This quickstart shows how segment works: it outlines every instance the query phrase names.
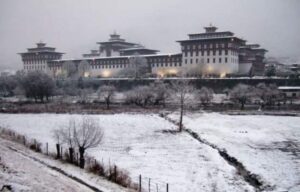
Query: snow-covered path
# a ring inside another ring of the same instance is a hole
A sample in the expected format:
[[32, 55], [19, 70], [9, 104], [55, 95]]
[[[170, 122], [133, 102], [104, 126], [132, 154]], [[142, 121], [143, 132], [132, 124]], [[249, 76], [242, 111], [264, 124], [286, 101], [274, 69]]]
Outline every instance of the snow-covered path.
[[92, 190], [81, 184], [67, 177], [60, 173], [45, 166], [11, 149], [14, 144], [11, 142], [4, 140], [0, 138], [0, 158], [1, 156], [0, 165], [0, 189], [4, 185], [10, 185], [14, 191], [36, 191], [38, 192], [43, 191], [54, 192], [58, 191], [67, 192], [71, 191], [76, 192], [91, 192]]
[[78, 192], [94, 192], [92, 191], [101, 192], [131, 192], [134, 190], [124, 188], [101, 177], [89, 173], [79, 168], [50, 158], [42, 154], [34, 152], [20, 144], [4, 139], [0, 137], [0, 190], [3, 185], [11, 185], [14, 191], [35, 191], [47, 191]]

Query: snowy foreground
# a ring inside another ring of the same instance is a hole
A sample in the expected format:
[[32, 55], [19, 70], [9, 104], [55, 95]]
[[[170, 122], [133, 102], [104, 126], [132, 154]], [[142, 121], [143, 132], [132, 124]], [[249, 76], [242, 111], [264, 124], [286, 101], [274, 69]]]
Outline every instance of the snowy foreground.
[[[42, 192], [40, 191], [54, 192], [58, 191], [65, 192], [90, 192], [95, 191], [88, 187], [89, 186], [96, 187], [99, 191], [108, 192], [132, 192], [132, 190], [128, 190], [104, 179], [85, 172], [78, 168], [52, 159], [44, 155], [32, 151], [20, 144], [0, 138], [0, 187], [1, 189], [4, 185], [12, 187], [12, 191], [17, 192]], [[77, 182], [79, 178], [83, 182]], [[59, 171], [57, 170], [63, 170], [63, 174]]]
[[[141, 173], [143, 180], [143, 187], [148, 191], [148, 182], [151, 177], [151, 191], [165, 191], [167, 182], [171, 192], [200, 191], [254, 191], [254, 188], [244, 181], [242, 177], [236, 174], [236, 170], [221, 157], [216, 150], [204, 144], [200, 143], [184, 132], [180, 134], [162, 133], [162, 130], [176, 129], [174, 125], [157, 115], [127, 114], [117, 114], [115, 115], [90, 115], [97, 119], [103, 128], [105, 135], [103, 144], [99, 147], [89, 151], [90, 155], [107, 164], [114, 164], [128, 171], [133, 181], [138, 183], [138, 177]], [[221, 148], [225, 148], [229, 154], [235, 157], [243, 163], [248, 170], [261, 176], [263, 180], [273, 186], [275, 191], [287, 190], [292, 191], [299, 191], [300, 186], [299, 151], [293, 153], [288, 151], [294, 148], [299, 149], [300, 136], [299, 117], [246, 116], [231, 116], [212, 113], [205, 114], [193, 114], [184, 119], [185, 126], [197, 132], [202, 137]], [[52, 136], [52, 130], [68, 123], [70, 118], [78, 119], [80, 115], [56, 114], [0, 114], [0, 125], [10, 128], [31, 138], [35, 138], [44, 143], [48, 142], [50, 150], [54, 151], [55, 141]], [[176, 118], [176, 115], [170, 115], [171, 118]]]
[[[198, 133], [200, 137], [217, 146], [225, 149], [232, 156], [236, 157], [250, 171], [261, 176], [263, 181], [274, 187], [274, 191], [300, 191], [300, 117], [268, 116], [236, 116], [224, 115], [216, 113], [200, 113], [196, 114], [189, 114], [184, 119], [184, 125], [188, 128]], [[171, 118], [177, 119], [177, 115], [170, 115]]]

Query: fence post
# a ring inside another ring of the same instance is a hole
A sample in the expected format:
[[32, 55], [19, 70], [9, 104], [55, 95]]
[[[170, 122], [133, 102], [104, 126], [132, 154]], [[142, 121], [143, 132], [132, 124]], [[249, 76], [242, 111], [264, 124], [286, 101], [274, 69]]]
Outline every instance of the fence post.
[[48, 141], [46, 144], [46, 154], [48, 157]]
[[116, 183], [117, 180], [117, 166], [115, 164], [114, 169], [114, 177]]
[[139, 175], [139, 192], [143, 191], [142, 190], [142, 177], [143, 176]]
[[169, 192], [169, 184], [167, 182], [166, 188], [166, 192]]
[[63, 147], [61, 145], [61, 159], [63, 159]]
[[151, 192], [151, 186], [150, 188], [151, 178], [149, 178], [148, 185], [149, 192]]

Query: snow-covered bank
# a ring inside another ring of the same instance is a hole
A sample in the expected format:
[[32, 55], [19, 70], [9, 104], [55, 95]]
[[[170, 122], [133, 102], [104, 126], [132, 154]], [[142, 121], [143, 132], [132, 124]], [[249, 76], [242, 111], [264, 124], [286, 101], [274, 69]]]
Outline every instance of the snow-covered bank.
[[[198, 133], [200, 137], [221, 148], [226, 149], [228, 153], [241, 161], [246, 167], [250, 171], [261, 176], [265, 181], [274, 186], [276, 191], [300, 191], [300, 143], [300, 117], [265, 116], [244, 116], [224, 115], [216, 113], [199, 113], [197, 114], [189, 114], [184, 119], [184, 125], [188, 128]], [[170, 118], [177, 119], [177, 115], [170, 115]]]
[[[194, 140], [187, 133], [175, 134], [170, 134], [162, 133], [162, 130], [169, 129], [175, 129], [174, 125], [156, 115], [120, 114], [114, 115], [90, 115], [94, 118], [98, 119], [104, 129], [105, 135], [103, 144], [98, 148], [89, 151], [89, 154], [106, 163], [116, 163], [118, 167], [128, 170], [133, 180], [137, 182], [140, 173], [143, 177], [143, 186], [148, 187], [148, 178], [151, 178], [151, 188], [156, 190], [156, 183], [160, 191], [165, 191], [165, 184], [169, 183], [171, 191], [177, 192], [186, 191], [254, 191], [254, 189], [243, 180], [240, 176], [236, 175], [235, 169], [220, 157], [217, 151], [209, 147]], [[44, 143], [48, 142], [50, 147], [53, 146], [50, 150], [54, 151], [54, 147], [55, 142], [52, 137], [52, 130], [59, 127], [63, 124], [67, 124], [70, 117], [79, 118], [79, 115], [58, 114], [0, 114], [0, 119], [1, 125], [4, 125], [20, 133], [25, 134], [31, 138], [35, 138]]]

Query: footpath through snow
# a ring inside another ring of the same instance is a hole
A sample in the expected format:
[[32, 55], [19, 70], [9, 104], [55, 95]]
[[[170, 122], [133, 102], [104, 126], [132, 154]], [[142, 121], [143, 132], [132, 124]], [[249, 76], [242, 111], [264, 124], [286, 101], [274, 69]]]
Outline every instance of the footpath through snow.
[[114, 192], [129, 191], [120, 187], [103, 179], [98, 178], [94, 184], [91, 180], [95, 180], [93, 176], [77, 168], [63, 164], [55, 160], [53, 160], [40, 154], [35, 153], [21, 145], [0, 137], [0, 189], [4, 186], [8, 186], [12, 188], [12, 191], [23, 191], [38, 192], [42, 191], [53, 192], [59, 191], [64, 192], [104, 192]]

